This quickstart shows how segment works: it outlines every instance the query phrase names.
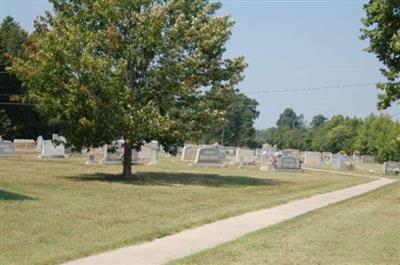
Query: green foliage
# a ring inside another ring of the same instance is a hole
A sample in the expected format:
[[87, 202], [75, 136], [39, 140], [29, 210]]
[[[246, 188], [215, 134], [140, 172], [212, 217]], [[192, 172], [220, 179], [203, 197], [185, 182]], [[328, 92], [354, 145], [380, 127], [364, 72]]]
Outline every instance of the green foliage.
[[[226, 41], [230, 38], [233, 21], [227, 16], [215, 16], [220, 4], [210, 3], [206, 0], [187, 1], [183, 0], [101, 0], [97, 1], [81, 0], [52, 0], [55, 12], [36, 22], [36, 32], [32, 34], [26, 60], [21, 59], [15, 60], [12, 69], [29, 89], [29, 97], [39, 104], [41, 110], [46, 116], [63, 122], [65, 135], [71, 145], [78, 149], [85, 147], [97, 147], [122, 137], [127, 143], [127, 148], [140, 148], [144, 141], [158, 140], [167, 151], [174, 152], [178, 144], [182, 144], [186, 138], [200, 138], [211, 122], [224, 116], [224, 99], [234, 92], [234, 87], [242, 78], [242, 72], [246, 66], [242, 57], [231, 59], [224, 57]], [[125, 164], [130, 163], [130, 159], [125, 157]]]
[[400, 98], [400, 18], [400, 2], [397, 0], [371, 0], [364, 7], [367, 16], [363, 19], [364, 29], [363, 27], [361, 39], [368, 39], [370, 42], [370, 46], [367, 51], [375, 54], [378, 58], [386, 67], [385, 69], [381, 69], [383, 75], [387, 78], [388, 82], [386, 83], [379, 83], [377, 88], [383, 91], [379, 96], [378, 108], [383, 109], [388, 108], [394, 102], [398, 101]]
[[279, 127], [288, 127], [292, 129], [295, 128], [300, 128], [304, 127], [303, 116], [304, 115], [301, 115], [297, 116], [295, 112], [290, 108], [286, 108], [282, 114], [280, 116], [276, 124]]
[[400, 122], [393, 122], [389, 115], [381, 115], [379, 116], [371, 115], [365, 119], [363, 126], [360, 127], [356, 143], [356, 148], [365, 154], [369, 154], [376, 155], [377, 161], [382, 162], [392, 160], [396, 161], [400, 160]]
[[5, 104], [0, 105], [0, 109], [2, 118], [1, 133], [6, 139], [19, 138], [34, 138], [40, 134], [45, 136], [51, 135], [52, 131], [47, 125], [47, 121], [38, 113], [35, 106], [31, 105], [18, 105], [25, 102], [25, 90], [22, 88], [21, 83], [15, 76], [7, 71], [7, 67], [10, 66], [13, 57], [24, 57], [24, 52], [26, 47], [26, 43], [28, 35], [11, 17], [6, 17], [0, 26], [0, 102]]
[[320, 114], [319, 114], [315, 116], [314, 116], [311, 122], [311, 126], [314, 128], [320, 127], [322, 125], [327, 121], [327, 118], [324, 116]]
[[226, 108], [226, 115], [222, 120], [211, 126], [211, 132], [207, 136], [203, 138], [203, 142], [208, 143], [214, 143], [218, 142], [226, 146], [246, 146], [252, 148], [256, 147], [254, 122], [260, 113], [257, 110], [258, 102], [254, 99], [252, 99], [243, 94], [239, 93], [238, 94], [234, 94], [230, 100], [230, 104]]
[[346, 151], [349, 155], [358, 150], [362, 154], [375, 155], [378, 162], [392, 161], [400, 161], [400, 123], [397, 121], [393, 121], [389, 115], [382, 115], [378, 116], [372, 115], [363, 120], [362, 119], [346, 117], [339, 115], [333, 116], [329, 121], [320, 114], [314, 117], [310, 127], [298, 129], [292, 129], [286, 126], [278, 127], [273, 127], [266, 130], [258, 131], [257, 135], [263, 142], [267, 142], [276, 145], [281, 149], [292, 148], [303, 150], [328, 151], [335, 152]]

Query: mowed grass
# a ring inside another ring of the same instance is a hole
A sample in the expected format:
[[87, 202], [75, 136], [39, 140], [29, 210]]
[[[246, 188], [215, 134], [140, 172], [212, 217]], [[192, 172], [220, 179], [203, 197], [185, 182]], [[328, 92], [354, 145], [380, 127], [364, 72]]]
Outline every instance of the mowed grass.
[[243, 237], [237, 240], [187, 258], [169, 263], [171, 265], [195, 264], [199, 265], [210, 264], [228, 265], [241, 264], [289, 264], [335, 264], [339, 265], [352, 264], [375, 265], [400, 265], [400, 183], [397, 182], [388, 186], [344, 202], [333, 205], [253, 233]]
[[145, 179], [140, 181], [123, 181], [110, 175], [121, 173], [121, 165], [84, 165], [85, 159], [77, 157], [66, 160], [41, 160], [34, 154], [0, 160], [1, 185], [0, 190], [0, 205], [1, 233], [0, 264], [53, 264], [129, 245], [151, 240], [189, 228], [246, 212], [269, 207], [297, 199], [369, 181], [371, 179], [314, 172], [294, 173], [262, 172], [256, 166], [242, 169], [232, 166], [225, 168], [194, 168], [176, 159], [162, 159], [157, 167], [135, 166], [134, 170]]

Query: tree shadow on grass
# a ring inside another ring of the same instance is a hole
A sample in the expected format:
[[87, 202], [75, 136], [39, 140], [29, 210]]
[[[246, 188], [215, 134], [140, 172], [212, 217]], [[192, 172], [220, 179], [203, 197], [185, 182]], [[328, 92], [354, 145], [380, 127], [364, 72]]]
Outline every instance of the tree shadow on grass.
[[0, 190], [0, 200], [12, 200], [16, 201], [29, 200], [35, 200], [34, 198], [27, 196], [15, 193], [2, 190]]
[[78, 181], [101, 181], [113, 183], [122, 183], [134, 185], [143, 185], [150, 186], [154, 185], [163, 186], [184, 186], [188, 185], [213, 187], [232, 186], [265, 186], [280, 185], [286, 183], [285, 181], [249, 177], [245, 176], [223, 176], [215, 174], [189, 173], [155, 172], [143, 172], [139, 173], [141, 179], [133, 178], [125, 178], [121, 176], [101, 173], [89, 174], [84, 174], [77, 176], [69, 177], [65, 177], [66, 179], [70, 179]]

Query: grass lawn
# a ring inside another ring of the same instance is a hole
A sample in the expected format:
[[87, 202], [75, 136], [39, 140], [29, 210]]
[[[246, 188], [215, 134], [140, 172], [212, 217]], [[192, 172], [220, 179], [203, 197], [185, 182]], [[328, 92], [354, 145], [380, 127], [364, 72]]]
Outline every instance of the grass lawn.
[[188, 264], [230, 264], [335, 264], [339, 265], [350, 264], [377, 265], [400, 265], [400, 182], [391, 185], [344, 202], [339, 203], [253, 233], [234, 241], [181, 260], [169, 263], [169, 265]]
[[162, 159], [158, 167], [136, 166], [135, 170], [144, 177], [144, 181], [122, 181], [108, 176], [121, 172], [121, 165], [84, 165], [85, 159], [76, 157], [66, 160], [39, 160], [36, 155], [24, 155], [16, 158], [0, 159], [1, 184], [0, 191], [0, 230], [1, 234], [0, 249], [0, 264], [53, 264], [129, 245], [151, 240], [189, 228], [246, 212], [269, 207], [297, 199], [369, 181], [371, 179], [314, 172], [292, 173], [262, 172], [256, 167], [241, 169], [232, 166], [224, 169], [216, 168], [194, 168], [175, 159]]

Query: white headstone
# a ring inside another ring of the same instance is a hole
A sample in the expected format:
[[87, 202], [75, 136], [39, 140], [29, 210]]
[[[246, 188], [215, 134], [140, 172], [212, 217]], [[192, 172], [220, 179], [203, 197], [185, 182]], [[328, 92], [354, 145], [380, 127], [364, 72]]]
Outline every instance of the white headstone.
[[236, 153], [236, 160], [235, 160], [237, 164], [239, 164], [242, 157], [243, 164], [246, 165], [255, 164], [256, 160], [255, 155], [254, 157], [254, 152], [253, 150], [249, 150], [237, 148]]
[[188, 145], [183, 147], [182, 155], [181, 160], [184, 162], [193, 162], [196, 158], [197, 151], [200, 147], [196, 145]]
[[264, 151], [261, 158], [261, 165], [260, 170], [266, 171], [274, 169], [273, 168], [273, 163], [271, 159], [272, 159], [273, 154], [267, 151]]
[[156, 141], [152, 141], [151, 143], [152, 147], [151, 154], [151, 159], [149, 163], [149, 166], [154, 166], [158, 164], [158, 142]]
[[369, 155], [364, 155], [362, 156], [361, 157], [361, 162], [364, 163], [375, 163], [375, 156]]
[[32, 151], [36, 151], [36, 145], [34, 140], [28, 139], [15, 139], [14, 142], [16, 151], [22, 151], [27, 152]]
[[15, 156], [16, 154], [15, 148], [15, 144], [10, 141], [0, 141], [0, 157], [2, 157]]
[[41, 151], [42, 143], [44, 139], [43, 138], [40, 134], [37, 138], [36, 143], [36, 149], [37, 151]]
[[223, 166], [223, 161], [221, 158], [220, 150], [218, 148], [212, 147], [202, 147], [197, 150], [196, 158], [194, 162], [194, 165], [199, 166]]
[[62, 144], [57, 145], [50, 140], [43, 140], [42, 142], [41, 153], [40, 158], [64, 158], [66, 157], [64, 144], [60, 143]]
[[308, 152], [304, 152], [304, 164], [310, 166], [319, 166], [321, 162], [322, 158], [322, 156], [320, 152], [310, 152], [306, 151]]

